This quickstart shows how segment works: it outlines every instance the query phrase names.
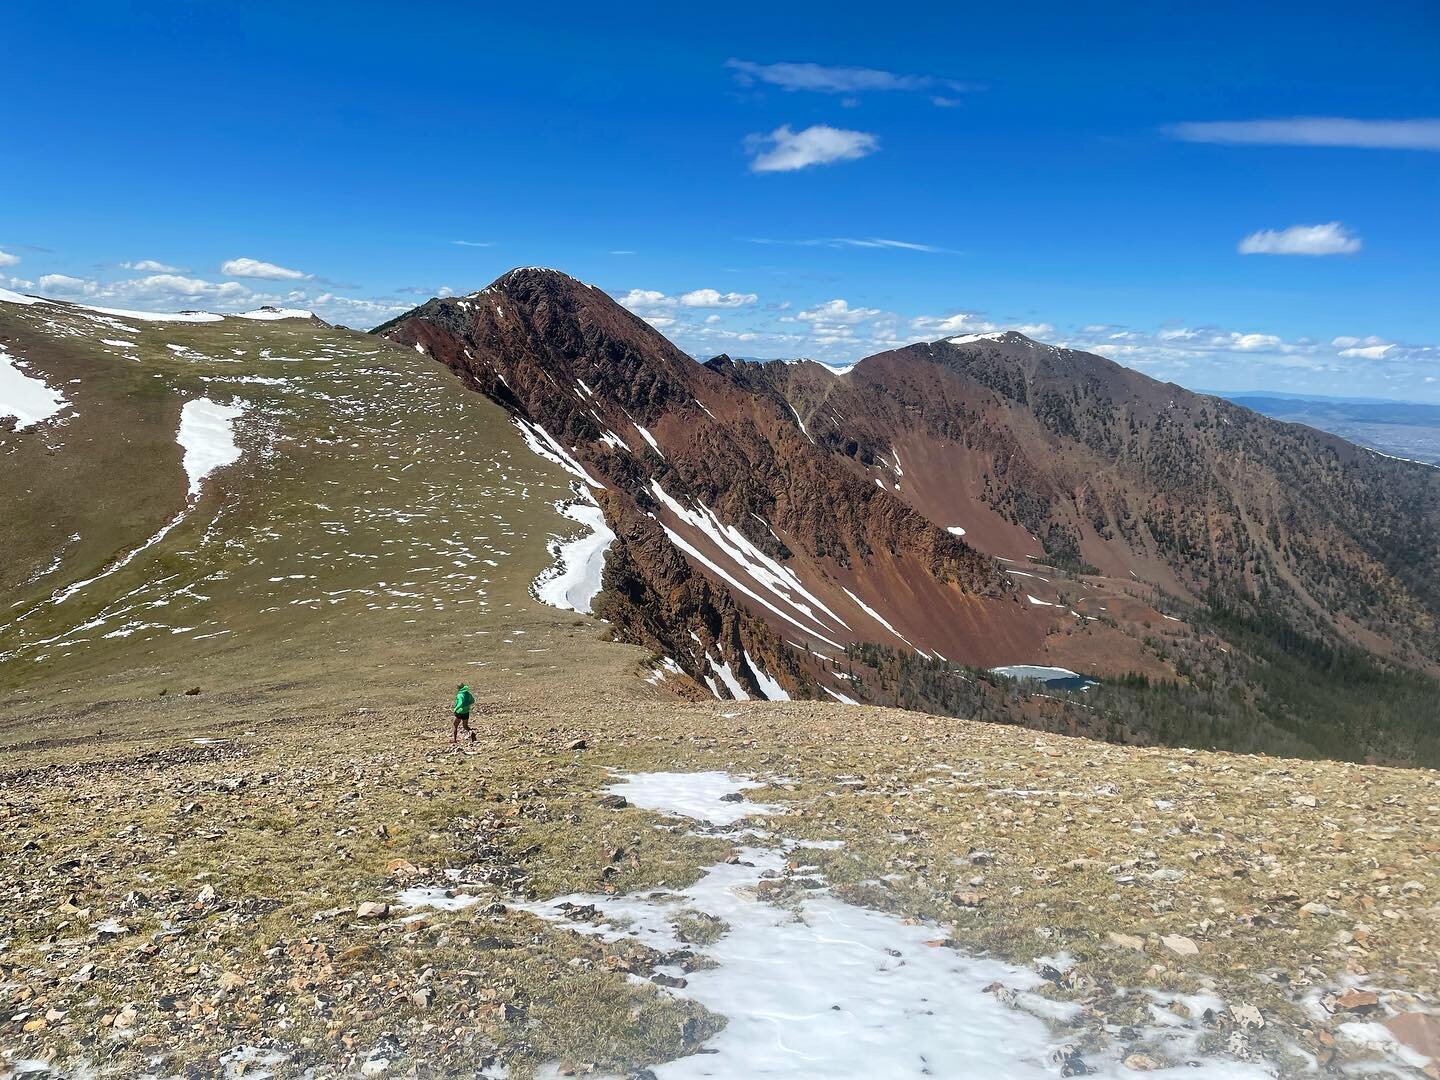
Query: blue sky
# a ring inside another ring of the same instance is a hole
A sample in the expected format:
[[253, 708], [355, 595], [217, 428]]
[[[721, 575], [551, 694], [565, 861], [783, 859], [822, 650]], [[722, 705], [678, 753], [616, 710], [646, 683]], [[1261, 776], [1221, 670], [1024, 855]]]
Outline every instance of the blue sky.
[[1274, 389], [1440, 401], [1440, 8], [1433, 3], [1153, 5], [951, 5], [944, 14], [908, 4], [744, 6], [446, 5], [159, 3], [20, 3], [8, 5], [0, 58], [6, 76], [0, 166], [0, 285], [113, 307], [238, 309], [266, 302], [306, 306], [344, 324], [367, 328], [437, 293], [474, 291], [513, 265], [553, 265], [602, 286], [696, 355], [799, 356], [843, 363], [903, 342], [1016, 326], [1043, 340], [1094, 349], [1161, 378], [1208, 390]]

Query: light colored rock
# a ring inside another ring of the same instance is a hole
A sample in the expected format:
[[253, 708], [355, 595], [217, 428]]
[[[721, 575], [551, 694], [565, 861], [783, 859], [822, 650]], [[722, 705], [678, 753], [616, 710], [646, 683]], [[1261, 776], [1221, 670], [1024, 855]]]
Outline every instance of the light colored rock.
[[1230, 1014], [1234, 1021], [1242, 1028], [1262, 1028], [1265, 1023], [1264, 1019], [1259, 1009], [1252, 1005], [1230, 1006]]
[[1182, 935], [1173, 934], [1161, 936], [1162, 945], [1177, 956], [1194, 956], [1199, 954], [1199, 947], [1191, 938]]
[[1136, 935], [1126, 934], [1112, 931], [1107, 934], [1107, 939], [1113, 946], [1143, 952], [1145, 944], [1144, 939]]

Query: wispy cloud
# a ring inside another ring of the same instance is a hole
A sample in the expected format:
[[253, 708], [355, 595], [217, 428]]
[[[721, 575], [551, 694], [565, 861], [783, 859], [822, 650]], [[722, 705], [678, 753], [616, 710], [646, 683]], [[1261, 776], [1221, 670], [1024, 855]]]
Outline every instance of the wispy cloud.
[[[959, 92], [975, 89], [970, 83], [929, 75], [902, 74], [884, 70], [854, 66], [823, 65], [811, 62], [781, 62], [767, 64], [732, 58], [726, 64], [739, 84], [747, 87], [764, 84], [792, 92], [801, 91], [831, 94], [850, 95], [873, 91], [900, 91], [913, 92], [936, 88]], [[947, 106], [957, 104], [956, 100], [944, 97], [931, 97], [934, 104]]]
[[164, 273], [175, 273], [182, 272], [181, 268], [150, 259], [123, 262], [119, 264], [120, 268], [143, 272]]
[[745, 139], [746, 150], [752, 155], [751, 170], [758, 173], [797, 171], [809, 167], [862, 158], [879, 149], [879, 138], [873, 134], [815, 124], [796, 133], [786, 124], [767, 134], [752, 134]]
[[1346, 255], [1357, 253], [1362, 247], [1361, 238], [1348, 231], [1339, 221], [1315, 225], [1295, 225], [1282, 230], [1260, 230], [1245, 237], [1237, 244], [1239, 253], [1249, 255], [1290, 255], [1313, 256]]
[[881, 249], [889, 249], [930, 253], [942, 253], [949, 250], [938, 246], [877, 237], [863, 238], [836, 237], [832, 238], [797, 239], [793, 240], [766, 238], [749, 238], [749, 242], [758, 244], [813, 247]]
[[0, 267], [8, 267], [16, 265], [22, 260], [18, 256], [0, 249]]
[[314, 276], [301, 271], [254, 259], [243, 257], [224, 261], [220, 267], [221, 274], [229, 276], [269, 280], [308, 280]]
[[1287, 119], [1178, 123], [1166, 129], [1171, 136], [1185, 141], [1209, 143], [1424, 150], [1440, 152], [1440, 118], [1369, 120], [1335, 117], [1297, 117]]
[[459, 246], [477, 248], [488, 248], [494, 246], [494, 242], [481, 242], [465, 240], [454, 240], [450, 243]]

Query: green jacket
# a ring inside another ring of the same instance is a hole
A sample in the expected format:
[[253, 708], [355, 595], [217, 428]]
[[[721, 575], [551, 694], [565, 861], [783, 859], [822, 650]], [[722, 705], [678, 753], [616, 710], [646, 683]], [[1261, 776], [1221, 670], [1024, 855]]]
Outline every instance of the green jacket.
[[473, 694], [468, 686], [462, 685], [456, 695], [454, 709], [457, 714], [468, 715], [471, 706], [475, 699]]

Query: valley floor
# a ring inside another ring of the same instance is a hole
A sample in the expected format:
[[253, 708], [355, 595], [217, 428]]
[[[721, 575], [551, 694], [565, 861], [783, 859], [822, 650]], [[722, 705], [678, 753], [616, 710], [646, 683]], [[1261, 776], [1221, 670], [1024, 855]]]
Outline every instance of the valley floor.
[[[476, 676], [478, 741], [452, 753], [443, 692], [434, 708], [392, 703], [369, 689], [342, 704], [213, 692], [111, 702], [70, 718], [53, 706], [8, 721], [1, 774], [0, 1075], [231, 1076], [694, 1076], [1057, 1075], [1298, 1076], [1341, 1070], [1354, 1075], [1436, 1075], [1440, 779], [1434, 772], [1110, 745], [894, 710], [795, 703], [677, 702], [621, 668], [644, 657], [579, 633], [573, 648], [611, 664], [560, 664], [546, 677]], [[538, 630], [526, 653], [557, 644]]]

